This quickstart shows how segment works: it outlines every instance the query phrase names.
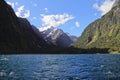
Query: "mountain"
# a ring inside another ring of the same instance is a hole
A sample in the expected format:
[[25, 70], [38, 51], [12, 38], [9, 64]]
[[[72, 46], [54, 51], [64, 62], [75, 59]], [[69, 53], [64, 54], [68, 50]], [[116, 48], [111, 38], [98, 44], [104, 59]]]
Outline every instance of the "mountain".
[[16, 53], [31, 52], [41, 52], [45, 49], [49, 47], [50, 47], [42, 37], [43, 36], [41, 36], [37, 34], [36, 33], [31, 25], [27, 19], [22, 18], [18, 18], [15, 14], [13, 10], [10, 5], [9, 5], [4, 1], [6, 0], [0, 0], [0, 53]]
[[54, 45], [58, 47], [65, 48], [66, 47], [70, 47], [77, 39], [77, 37], [75, 36], [73, 36], [64, 32], [60, 29], [53, 27], [51, 27], [45, 30], [40, 30], [40, 31], [42, 34], [45, 40], [49, 43]]
[[73, 46], [76, 48], [86, 49], [90, 49], [94, 48], [99, 49], [108, 49], [108, 52], [120, 52], [120, 0], [116, 0], [114, 4], [113, 5], [112, 9], [106, 14], [99, 19], [98, 19], [89, 25], [87, 27], [82, 34], [74, 44]]

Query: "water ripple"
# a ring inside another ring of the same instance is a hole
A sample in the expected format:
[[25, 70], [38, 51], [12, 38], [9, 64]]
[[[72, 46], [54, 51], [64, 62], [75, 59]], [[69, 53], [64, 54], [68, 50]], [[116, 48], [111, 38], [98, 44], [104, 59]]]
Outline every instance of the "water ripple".
[[120, 78], [120, 65], [119, 63], [120, 59], [120, 55], [110, 55], [105, 54], [101, 55], [3, 55], [0, 56], [0, 80], [119, 80]]

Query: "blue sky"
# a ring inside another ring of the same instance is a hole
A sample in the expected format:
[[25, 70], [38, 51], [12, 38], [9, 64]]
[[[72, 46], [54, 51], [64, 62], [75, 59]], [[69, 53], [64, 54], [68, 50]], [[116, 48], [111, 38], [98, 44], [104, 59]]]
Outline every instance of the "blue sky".
[[73, 35], [80, 36], [84, 30], [87, 26], [88, 25], [92, 22], [99, 18], [103, 15], [107, 13], [111, 8], [115, 0], [6, 0], [8, 4], [12, 5], [13, 8], [17, 16], [20, 17], [27, 18], [30, 22], [33, 25], [40, 29], [40, 31], [44, 30], [51, 27], [51, 26], [62, 29], [65, 32], [69, 33]]

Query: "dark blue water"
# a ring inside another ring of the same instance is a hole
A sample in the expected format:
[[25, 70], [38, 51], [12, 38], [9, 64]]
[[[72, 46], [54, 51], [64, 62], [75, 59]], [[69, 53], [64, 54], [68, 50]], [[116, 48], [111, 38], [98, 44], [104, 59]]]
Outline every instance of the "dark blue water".
[[120, 80], [120, 55], [111, 55], [105, 54], [99, 55], [101, 54], [90, 55], [92, 54], [86, 55], [69, 55], [65, 54], [67, 55], [0, 55], [0, 80]]

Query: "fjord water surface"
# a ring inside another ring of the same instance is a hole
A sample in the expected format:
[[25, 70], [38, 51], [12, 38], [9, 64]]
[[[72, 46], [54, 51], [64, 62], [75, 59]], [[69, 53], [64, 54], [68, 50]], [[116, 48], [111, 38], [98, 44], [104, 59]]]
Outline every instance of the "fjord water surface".
[[82, 54], [78, 55], [71, 55], [65, 54], [59, 55], [55, 54], [57, 55], [0, 55], [0, 80], [120, 80], [120, 55], [101, 54], [90, 54], [86, 55]]

